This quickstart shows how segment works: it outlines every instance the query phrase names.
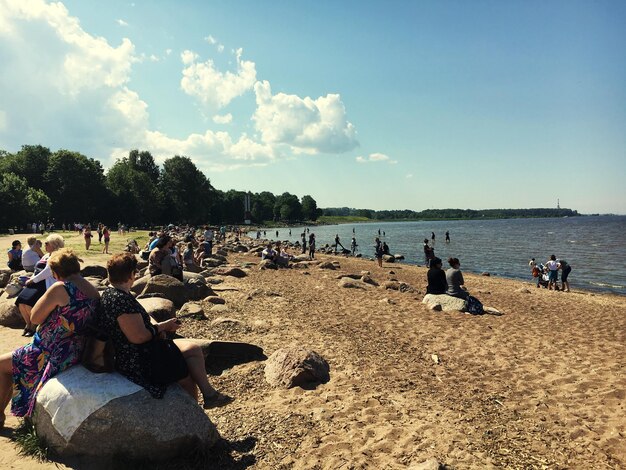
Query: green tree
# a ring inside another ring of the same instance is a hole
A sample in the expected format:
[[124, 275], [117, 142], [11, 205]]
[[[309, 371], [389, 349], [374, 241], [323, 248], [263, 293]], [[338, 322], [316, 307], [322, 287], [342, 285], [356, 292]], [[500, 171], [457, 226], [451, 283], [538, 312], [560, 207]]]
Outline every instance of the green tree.
[[17, 226], [21, 227], [28, 223], [41, 220], [46, 220], [49, 214], [51, 204], [50, 200], [41, 190], [29, 187], [25, 179], [13, 173], [8, 172], [0, 173], [0, 200], [2, 200], [2, 211], [0, 211], [0, 227], [5, 228]]
[[165, 213], [164, 218], [169, 221], [177, 221], [185, 223], [198, 224], [204, 223], [211, 218], [212, 201], [214, 196], [214, 190], [206, 176], [202, 173], [188, 157], [180, 156], [174, 156], [164, 162], [159, 182], [160, 191], [163, 197]]
[[49, 149], [40, 145], [23, 145], [20, 151], [14, 154], [6, 153], [0, 159], [0, 172], [11, 172], [25, 179], [27, 185], [33, 188], [46, 190], [44, 175], [49, 165], [49, 161], [52, 154]]
[[309, 220], [313, 221], [317, 220], [318, 216], [318, 211], [316, 201], [309, 195], [303, 196], [301, 201], [302, 211], [302, 215], [305, 220]]
[[274, 216], [274, 206], [276, 202], [276, 197], [271, 192], [266, 191], [253, 195], [251, 199], [251, 208], [252, 216], [256, 222], [260, 222], [272, 220]]
[[52, 212], [58, 221], [82, 221], [87, 222], [102, 217], [103, 211], [109, 198], [109, 194], [105, 187], [104, 173], [101, 163], [93, 158], [89, 158], [79, 153], [66, 150], [59, 150], [50, 157], [49, 164], [44, 177], [48, 195], [52, 202]]
[[298, 197], [287, 192], [277, 197], [274, 207], [274, 216], [275, 220], [280, 220], [288, 222], [294, 222], [302, 219], [302, 207]]
[[134, 149], [129, 152], [128, 161], [131, 168], [147, 175], [152, 183], [155, 185], [159, 182], [160, 170], [153, 157], [149, 151], [141, 151]]

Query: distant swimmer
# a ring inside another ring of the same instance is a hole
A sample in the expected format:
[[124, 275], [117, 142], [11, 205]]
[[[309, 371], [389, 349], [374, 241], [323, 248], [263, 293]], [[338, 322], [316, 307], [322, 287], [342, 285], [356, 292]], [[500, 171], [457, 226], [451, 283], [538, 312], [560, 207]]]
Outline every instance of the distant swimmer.
[[431, 239], [434, 245], [435, 239], [435, 233], [433, 232], [431, 232]]
[[446, 231], [445, 234], [445, 241], [446, 243], [450, 243], [450, 238], [449, 231]]

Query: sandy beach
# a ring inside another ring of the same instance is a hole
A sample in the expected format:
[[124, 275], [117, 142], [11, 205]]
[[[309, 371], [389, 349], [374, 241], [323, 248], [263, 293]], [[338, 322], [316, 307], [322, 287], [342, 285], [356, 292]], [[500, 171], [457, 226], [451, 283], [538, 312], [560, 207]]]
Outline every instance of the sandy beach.
[[[321, 255], [318, 259], [338, 261], [340, 269], [328, 271], [312, 264], [304, 269], [258, 270], [256, 255], [244, 253], [228, 255], [229, 264], [251, 263], [244, 279], [227, 278], [213, 288], [227, 303], [217, 311], [206, 309], [207, 320], [184, 319], [180, 333], [185, 337], [242, 341], [261, 346], [267, 356], [282, 347], [301, 344], [321, 354], [330, 364], [331, 381], [312, 389], [272, 389], [264, 379], [264, 362], [254, 362], [237, 366], [209, 379], [220, 390], [235, 398], [228, 406], [206, 411], [227, 443], [230, 463], [219, 468], [370, 469], [409, 468], [431, 458], [455, 468], [626, 468], [626, 297], [578, 291], [567, 293], [538, 289], [530, 282], [465, 274], [467, 288], [486, 305], [500, 311], [502, 315], [473, 316], [456, 312], [434, 312], [421, 303], [425, 290], [426, 268], [395, 263], [379, 268], [374, 261]], [[0, 437], [0, 468], [63, 468], [20, 456], [8, 436], [18, 421], [10, 417]], [[367, 270], [378, 284], [395, 278], [411, 287], [404, 292], [372, 286], [340, 288], [338, 277]], [[20, 331], [0, 327], [0, 342], [3, 353], [25, 342]]]

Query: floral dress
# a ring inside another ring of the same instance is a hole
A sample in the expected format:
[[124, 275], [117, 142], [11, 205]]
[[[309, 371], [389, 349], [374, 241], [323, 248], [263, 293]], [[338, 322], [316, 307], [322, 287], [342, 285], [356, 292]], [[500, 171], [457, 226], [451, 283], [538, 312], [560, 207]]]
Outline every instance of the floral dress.
[[104, 331], [106, 331], [113, 343], [115, 351], [115, 369], [131, 381], [144, 388], [155, 398], [162, 398], [168, 386], [150, 383], [145, 376], [149, 364], [150, 356], [145, 344], [134, 344], [129, 341], [121, 329], [117, 320], [120, 315], [127, 314], [135, 314], [140, 315], [145, 326], [149, 327], [151, 323], [149, 316], [141, 304], [129, 293], [111, 286], [103, 292], [101, 301], [102, 313], [99, 319], [100, 325]]
[[17, 416], [30, 416], [33, 412], [37, 393], [43, 386], [46, 381], [64, 370], [80, 362], [84, 343], [84, 339], [81, 335], [84, 331], [95, 310], [97, 301], [88, 297], [71, 282], [65, 282], [64, 286], [70, 299], [68, 305], [54, 309], [46, 319], [38, 328], [31, 343], [15, 350], [12, 355], [13, 395], [11, 406], [12, 413]]

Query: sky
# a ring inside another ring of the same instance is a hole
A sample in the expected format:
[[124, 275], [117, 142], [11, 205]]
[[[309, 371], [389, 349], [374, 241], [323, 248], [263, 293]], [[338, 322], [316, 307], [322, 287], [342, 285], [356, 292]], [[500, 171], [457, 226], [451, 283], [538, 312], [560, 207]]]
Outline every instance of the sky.
[[585, 213], [626, 213], [626, 2], [619, 0], [553, 1], [351, 0], [192, 1], [0, 0], [0, 148], [14, 153], [23, 145], [43, 145], [55, 151], [63, 147], [100, 160], [106, 169], [134, 148], [150, 151], [159, 163], [175, 155], [189, 156], [218, 189], [312, 195], [320, 207], [421, 210], [435, 208], [477, 209], [554, 207], [558, 204]]

